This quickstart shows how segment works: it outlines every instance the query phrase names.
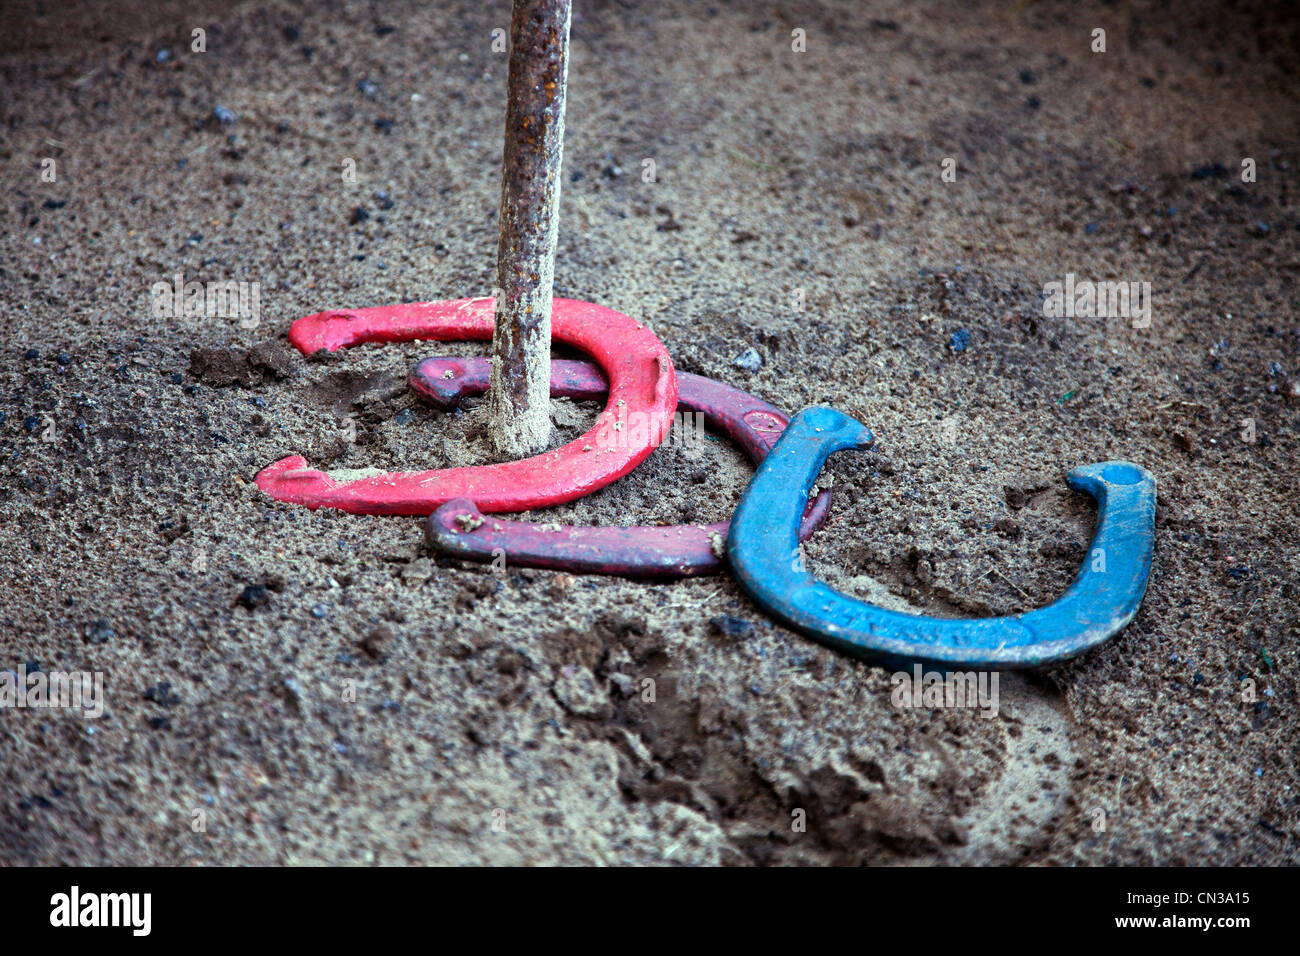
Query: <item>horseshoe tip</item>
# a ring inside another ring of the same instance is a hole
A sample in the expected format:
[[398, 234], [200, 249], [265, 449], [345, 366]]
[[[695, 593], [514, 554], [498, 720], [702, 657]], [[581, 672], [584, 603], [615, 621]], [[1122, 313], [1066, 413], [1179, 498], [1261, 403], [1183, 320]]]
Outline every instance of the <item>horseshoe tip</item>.
[[408, 378], [408, 386], [442, 409], [451, 409], [458, 406], [467, 394], [464, 362], [451, 357], [433, 357], [422, 360]]
[[255, 483], [261, 488], [278, 480], [287, 473], [306, 468], [308, 463], [302, 455], [290, 455], [260, 470], [255, 477]]
[[475, 530], [487, 520], [471, 499], [461, 497], [450, 500], [436, 509], [430, 516], [425, 526], [426, 541], [433, 547], [453, 548], [461, 534]]
[[1067, 480], [1071, 487], [1086, 491], [1099, 486], [1110, 486], [1125, 487], [1148, 483], [1154, 488], [1155, 480], [1151, 473], [1141, 466], [1131, 462], [1119, 460], [1114, 460], [1075, 467], [1067, 476]]
[[850, 416], [834, 408], [827, 406], [812, 406], [800, 412], [796, 417], [803, 425], [817, 432], [835, 433], [838, 448], [865, 448], [874, 442], [874, 436], [870, 429]]
[[293, 454], [265, 468], [256, 475], [255, 483], [261, 491], [278, 500], [307, 504], [312, 499], [337, 487], [336, 482], [326, 473], [310, 467], [304, 457]]
[[353, 332], [348, 326], [348, 322], [361, 318], [353, 312], [344, 310], [333, 310], [303, 317], [296, 320], [291, 324], [288, 336], [290, 343], [302, 353], [308, 355], [321, 350], [335, 351], [352, 343]]

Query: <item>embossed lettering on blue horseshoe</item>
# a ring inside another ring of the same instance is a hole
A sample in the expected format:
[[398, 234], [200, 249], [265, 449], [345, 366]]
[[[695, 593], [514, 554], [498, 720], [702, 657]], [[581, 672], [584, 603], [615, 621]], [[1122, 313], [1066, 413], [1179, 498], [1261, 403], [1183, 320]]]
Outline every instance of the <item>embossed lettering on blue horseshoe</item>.
[[1096, 532], [1081, 571], [1065, 594], [1048, 606], [1018, 615], [978, 619], [944, 619], [885, 610], [845, 595], [814, 579], [801, 565], [795, 531], [809, 491], [828, 455], [840, 450], [866, 447], [872, 440], [871, 432], [857, 421], [833, 409], [815, 406], [796, 415], [754, 476], [732, 519], [727, 550], [737, 580], [755, 602], [784, 623], [838, 650], [879, 663], [926, 662], [948, 669], [1027, 668], [1068, 659], [1118, 634], [1133, 619], [1145, 591], [1152, 560], [1156, 492], [1154, 477], [1138, 465], [1117, 460], [1075, 468], [1066, 478], [1070, 486], [1095, 498], [1099, 509]]

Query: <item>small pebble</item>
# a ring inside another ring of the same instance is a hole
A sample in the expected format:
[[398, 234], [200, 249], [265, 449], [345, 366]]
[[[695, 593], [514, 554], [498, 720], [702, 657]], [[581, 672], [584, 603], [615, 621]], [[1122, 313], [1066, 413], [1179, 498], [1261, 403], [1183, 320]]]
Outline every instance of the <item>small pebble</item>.
[[182, 698], [172, 690], [171, 682], [164, 681], [146, 689], [141, 696], [145, 699], [164, 707], [171, 707], [182, 702]]
[[710, 623], [715, 632], [728, 637], [744, 638], [754, 633], [754, 624], [747, 620], [724, 614], [711, 618]]
[[324, 604], [320, 604], [318, 603], [312, 607], [311, 612], [312, 616], [318, 619], [322, 619], [328, 616], [328, 607]]
[[239, 596], [238, 603], [251, 610], [266, 605], [269, 601], [269, 595], [265, 586], [261, 585], [250, 585], [245, 587]]
[[964, 328], [960, 328], [952, 333], [949, 343], [949, 347], [955, 352], [959, 353], [965, 351], [970, 341], [971, 333]]
[[754, 348], [748, 348], [733, 360], [733, 366], [737, 367], [752, 373], [757, 371], [763, 366], [763, 360], [760, 354]]
[[392, 649], [394, 642], [394, 633], [388, 625], [380, 624], [373, 629], [365, 638], [358, 642], [358, 647], [363, 651], [373, 660], [379, 661], [384, 659]]
[[223, 125], [228, 125], [236, 121], [236, 113], [223, 106], [219, 105], [214, 107], [212, 113], [212, 117], [218, 122]]

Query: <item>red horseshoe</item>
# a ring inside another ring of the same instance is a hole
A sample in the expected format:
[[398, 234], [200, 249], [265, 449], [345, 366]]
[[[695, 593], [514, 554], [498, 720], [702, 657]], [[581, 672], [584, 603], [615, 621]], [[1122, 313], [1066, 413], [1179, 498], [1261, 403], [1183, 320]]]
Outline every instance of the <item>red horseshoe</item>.
[[[569, 444], [536, 456], [507, 463], [414, 472], [390, 472], [340, 483], [323, 471], [309, 468], [303, 456], [289, 456], [263, 469], [256, 477], [257, 486], [272, 498], [315, 508], [332, 507], [353, 513], [425, 516], [451, 499], [471, 498], [483, 512], [523, 511], [572, 501], [615, 481], [640, 464], [667, 435], [677, 403], [677, 378], [667, 349], [648, 328], [613, 310], [587, 302], [560, 298], [553, 299], [552, 338], [585, 350], [597, 361], [610, 381], [608, 402], [592, 430]], [[295, 320], [290, 329], [289, 341], [304, 354], [370, 342], [487, 340], [492, 338], [494, 301], [486, 298], [407, 304], [320, 313]], [[610, 428], [619, 433], [619, 441], [609, 441]], [[640, 427], [627, 428], [629, 419]]]

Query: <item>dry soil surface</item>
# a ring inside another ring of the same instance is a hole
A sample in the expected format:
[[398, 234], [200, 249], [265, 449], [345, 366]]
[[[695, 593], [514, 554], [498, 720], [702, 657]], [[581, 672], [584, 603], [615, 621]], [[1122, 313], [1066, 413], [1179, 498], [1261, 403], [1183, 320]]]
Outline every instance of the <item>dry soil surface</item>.
[[[1142, 463], [1159, 481], [1155, 562], [1142, 610], [1122, 635], [1070, 664], [1002, 679], [999, 712], [894, 707], [890, 671], [849, 659], [769, 621], [726, 576], [661, 584], [462, 563], [428, 553], [417, 518], [363, 517], [272, 502], [252, 484], [258, 469], [293, 452], [326, 469], [435, 467], [490, 459], [480, 408], [442, 414], [414, 398], [404, 378], [424, 355], [483, 353], [483, 344], [369, 345], [310, 362], [286, 344], [294, 318], [332, 308], [487, 295], [494, 272], [506, 56], [492, 47], [510, 5], [474, 2], [4, 3], [0, 37], [0, 670], [101, 671], [108, 700], [104, 716], [20, 709], [0, 712], [0, 861], [16, 864], [575, 863], [706, 864], [1271, 864], [1296, 861], [1300, 382], [1297, 17], [1262, 4], [1046, 3], [575, 3], [557, 293], [606, 304], [652, 325], [681, 369], [719, 378], [789, 410], [830, 403], [871, 426], [877, 447], [831, 459], [832, 518], [804, 549], [809, 569], [836, 587], [893, 606], [955, 617], [1014, 613], [1052, 602], [1084, 561], [1096, 508], [1063, 482], [1073, 466], [1117, 457]], [[625, 480], [537, 520], [622, 524], [726, 520], [751, 472], [737, 450], [711, 442], [662, 448]], [[261, 283], [259, 320], [154, 315], [151, 286], [176, 276]], [[1044, 285], [1067, 277], [1151, 283], [1151, 320], [1045, 316]], [[557, 401], [557, 443], [593, 423], [598, 405]], [[755, 371], [734, 364], [750, 348], [763, 360]]]

